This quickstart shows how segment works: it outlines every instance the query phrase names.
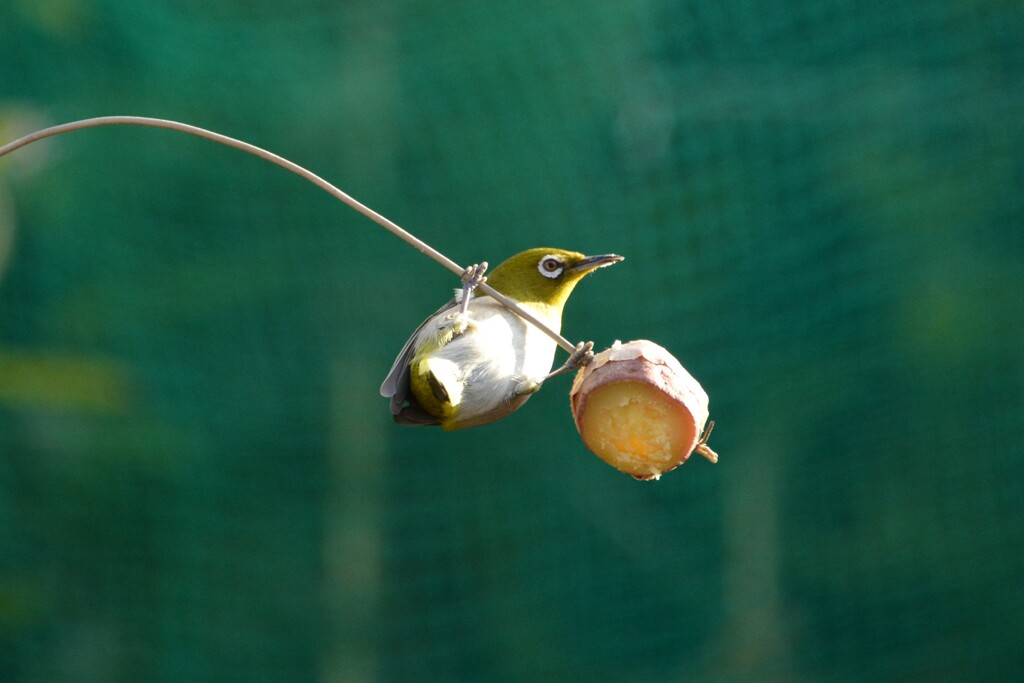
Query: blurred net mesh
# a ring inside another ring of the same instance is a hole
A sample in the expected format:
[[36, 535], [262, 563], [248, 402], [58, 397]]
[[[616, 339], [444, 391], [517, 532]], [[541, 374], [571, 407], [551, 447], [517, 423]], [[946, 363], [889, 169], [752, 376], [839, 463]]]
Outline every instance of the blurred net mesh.
[[0, 128], [4, 142], [43, 125], [109, 113], [178, 118], [259, 144], [313, 169], [465, 265], [541, 245], [626, 254], [627, 261], [584, 282], [568, 306], [562, 331], [573, 340], [651, 339], [672, 350], [709, 390], [719, 466], [694, 461], [655, 484], [638, 484], [587, 454], [571, 424], [564, 381], [549, 386], [507, 420], [453, 435], [394, 426], [376, 389], [409, 332], [450, 293], [454, 278], [355, 213], [292, 176], [237, 152], [163, 130], [89, 130], [26, 148], [0, 162], [0, 681], [739, 680], [1000, 680], [1022, 667], [1024, 396], [1024, 8], [1013, 2], [636, 2], [487, 4], [406, 2], [182, 3], [75, 0], [0, 4]]

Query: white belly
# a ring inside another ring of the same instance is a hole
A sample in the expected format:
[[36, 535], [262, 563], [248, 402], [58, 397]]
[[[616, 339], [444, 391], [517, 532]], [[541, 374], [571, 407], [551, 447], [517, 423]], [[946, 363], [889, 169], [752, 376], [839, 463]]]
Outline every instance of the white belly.
[[[461, 384], [461, 395], [457, 410], [458, 422], [471, 421], [500, 407], [516, 396], [516, 387], [524, 380], [538, 378], [550, 372], [556, 348], [555, 341], [487, 296], [471, 300], [469, 307], [470, 328], [431, 355], [451, 363], [454, 379]], [[545, 321], [557, 331], [560, 326], [560, 320], [549, 315]], [[423, 332], [430, 335], [436, 331], [436, 325], [430, 323]]]

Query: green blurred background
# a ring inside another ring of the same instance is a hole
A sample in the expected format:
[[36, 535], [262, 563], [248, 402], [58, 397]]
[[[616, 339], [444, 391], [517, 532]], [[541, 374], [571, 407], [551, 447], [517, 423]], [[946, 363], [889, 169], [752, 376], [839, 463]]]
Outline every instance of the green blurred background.
[[377, 388], [409, 332], [447, 297], [458, 280], [372, 223], [291, 174], [235, 151], [173, 132], [131, 128], [90, 130], [32, 145], [0, 161], [0, 681], [1009, 681], [1024, 669], [1024, 6], [1010, 0], [749, 2], [738, 0], [551, 2], [7, 0], [0, 4], [0, 143], [44, 126], [109, 113], [180, 119], [264, 146], [314, 170], [465, 265], [544, 245], [627, 255], [626, 262], [585, 281], [568, 307], [562, 331], [573, 340], [651, 339], [669, 348], [709, 391], [719, 465], [698, 458], [654, 483], [635, 482], [587, 453], [574, 430], [562, 378], [501, 423], [453, 434], [394, 426]]

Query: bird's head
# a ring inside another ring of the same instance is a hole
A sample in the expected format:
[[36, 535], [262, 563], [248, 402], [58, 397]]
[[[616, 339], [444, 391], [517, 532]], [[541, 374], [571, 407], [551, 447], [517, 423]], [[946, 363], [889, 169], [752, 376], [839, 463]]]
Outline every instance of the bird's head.
[[487, 282], [498, 291], [526, 305], [547, 306], [559, 315], [566, 301], [577, 283], [586, 275], [597, 269], [621, 261], [623, 257], [613, 254], [589, 256], [576, 252], [552, 248], [534, 248], [514, 255], [496, 267], [488, 274]]

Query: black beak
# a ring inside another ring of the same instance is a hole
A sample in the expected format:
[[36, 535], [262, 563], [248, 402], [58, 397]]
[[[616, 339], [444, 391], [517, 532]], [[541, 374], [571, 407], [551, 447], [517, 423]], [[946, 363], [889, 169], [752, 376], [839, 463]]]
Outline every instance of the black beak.
[[614, 254], [604, 254], [602, 255], [588, 256], [570, 267], [570, 270], [574, 272], [585, 273], [595, 269], [611, 265], [623, 260], [624, 257]]

